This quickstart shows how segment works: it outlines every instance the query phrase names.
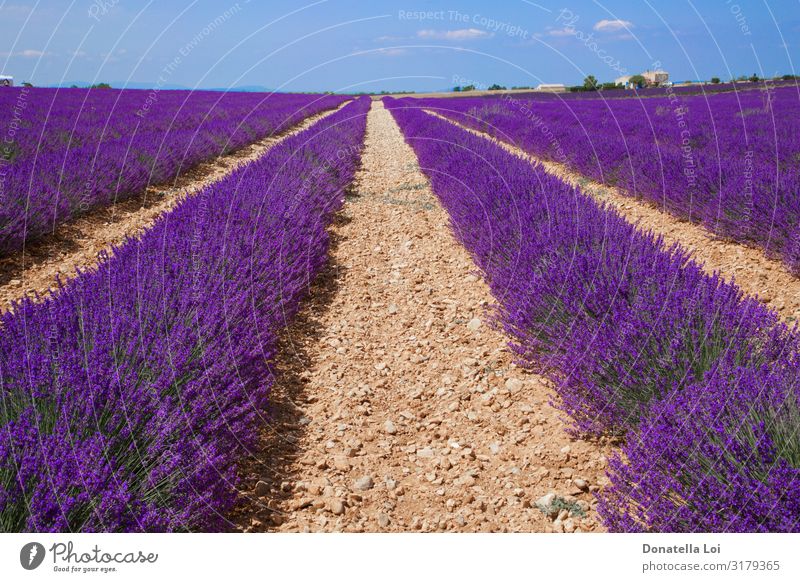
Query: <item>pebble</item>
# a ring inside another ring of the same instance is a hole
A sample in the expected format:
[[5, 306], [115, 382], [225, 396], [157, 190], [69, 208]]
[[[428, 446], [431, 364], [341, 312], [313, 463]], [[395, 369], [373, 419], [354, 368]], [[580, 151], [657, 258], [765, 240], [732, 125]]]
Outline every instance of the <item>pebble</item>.
[[579, 489], [582, 491], [587, 491], [589, 490], [589, 486], [586, 480], [585, 480], [581, 478], [577, 478], [573, 480], [573, 484]]
[[388, 434], [393, 435], [397, 433], [397, 431], [396, 427], [392, 421], [391, 420], [387, 420], [384, 424], [384, 431]]
[[472, 331], [478, 331], [478, 330], [481, 326], [481, 320], [478, 318], [472, 318], [467, 325], [468, 329]]
[[356, 490], [361, 491], [366, 491], [372, 489], [374, 486], [374, 482], [371, 476], [367, 475], [355, 481], [354, 485]]
[[268, 495], [270, 489], [269, 484], [262, 480], [260, 480], [256, 483], [255, 490], [255, 495], [260, 497]]
[[535, 505], [549, 517], [554, 520], [558, 516], [559, 512], [558, 508], [552, 505], [556, 498], [556, 493], [552, 492], [543, 496], [536, 500]]
[[508, 391], [512, 393], [517, 392], [522, 389], [523, 385], [522, 381], [516, 378], [510, 378], [505, 381], [505, 386]]
[[335, 499], [330, 502], [330, 511], [335, 515], [343, 515], [345, 512], [345, 507], [342, 501], [338, 499]]
[[384, 513], [379, 513], [377, 517], [378, 523], [381, 528], [385, 528], [389, 526], [390, 524], [390, 519], [388, 515]]

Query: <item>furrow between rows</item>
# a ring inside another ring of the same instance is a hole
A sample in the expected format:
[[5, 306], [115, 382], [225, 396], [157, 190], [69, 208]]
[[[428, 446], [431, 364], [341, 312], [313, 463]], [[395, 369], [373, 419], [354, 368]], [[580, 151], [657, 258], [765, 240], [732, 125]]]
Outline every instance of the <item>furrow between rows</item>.
[[[571, 439], [559, 412], [547, 404], [554, 395], [547, 381], [514, 365], [504, 334], [490, 326], [487, 308], [492, 299], [486, 284], [477, 276], [469, 253], [454, 239], [447, 214], [440, 205], [394, 119], [381, 102], [374, 102], [368, 118], [366, 143], [355, 187], [333, 227], [330, 263], [300, 317], [283, 338], [272, 397], [273, 421], [262, 433], [264, 456], [249, 463], [249, 491], [244, 495], [235, 519], [244, 531], [589, 531], [600, 529], [592, 493], [606, 482], [603, 473], [611, 449], [607, 444]], [[547, 516], [536, 504], [544, 497], [546, 505]]]

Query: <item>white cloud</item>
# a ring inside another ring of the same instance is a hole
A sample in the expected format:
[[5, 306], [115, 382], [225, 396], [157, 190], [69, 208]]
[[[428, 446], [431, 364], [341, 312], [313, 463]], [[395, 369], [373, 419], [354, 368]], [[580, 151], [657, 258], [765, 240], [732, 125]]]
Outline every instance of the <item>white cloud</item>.
[[624, 29], [628, 29], [634, 26], [632, 22], [620, 19], [610, 20], [604, 19], [597, 22], [593, 27], [594, 30], [602, 32], [615, 32]]
[[575, 36], [575, 28], [563, 27], [565, 28], [554, 29], [550, 29], [547, 31], [547, 35], [555, 37], [560, 37]]
[[406, 54], [409, 52], [403, 48], [381, 48], [377, 50], [377, 54], [385, 56], [395, 57], [396, 56], [401, 56]]
[[409, 40], [400, 36], [384, 35], [385, 36], [376, 37], [375, 42], [397, 42], [405, 40]]
[[30, 6], [20, 5], [15, 5], [4, 5], [3, 10], [4, 16], [15, 15], [19, 15], [26, 16], [31, 10]]
[[492, 37], [494, 35], [488, 31], [472, 28], [467, 29], [461, 29], [444, 31], [427, 29], [418, 31], [417, 35], [419, 38], [456, 41], [473, 40]]
[[31, 49], [26, 49], [21, 51], [11, 53], [7, 52], [0, 53], [0, 57], [6, 58], [9, 57], [38, 58], [46, 56], [52, 56], [52, 53]]

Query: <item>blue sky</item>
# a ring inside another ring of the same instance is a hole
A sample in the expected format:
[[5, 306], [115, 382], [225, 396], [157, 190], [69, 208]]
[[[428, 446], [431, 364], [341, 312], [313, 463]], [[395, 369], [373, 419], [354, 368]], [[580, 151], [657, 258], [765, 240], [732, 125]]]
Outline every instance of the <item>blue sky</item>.
[[260, 86], [282, 90], [320, 91], [435, 90], [466, 84], [535, 85], [544, 82], [580, 83], [588, 73], [605, 82], [659, 65], [671, 73], [673, 81], [756, 74], [763, 76], [800, 72], [800, 0], [607, 0], [601, 1], [453, 0], [362, 1], [346, 0], [309, 1], [105, 0], [19, 2], [0, 0], [0, 69], [19, 81], [28, 80], [37, 85], [104, 81], [158, 86], [215, 87]]

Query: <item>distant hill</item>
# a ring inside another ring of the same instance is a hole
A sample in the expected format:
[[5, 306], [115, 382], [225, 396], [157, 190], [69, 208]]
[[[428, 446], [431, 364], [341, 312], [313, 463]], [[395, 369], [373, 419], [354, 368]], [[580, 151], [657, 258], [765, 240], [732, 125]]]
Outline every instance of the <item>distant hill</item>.
[[[157, 88], [160, 90], [193, 90], [193, 88], [184, 85], [176, 84], [172, 84], [158, 85], [154, 83], [111, 81], [108, 83], [114, 88], [121, 88], [145, 90], [150, 90]], [[270, 92], [272, 90], [264, 86], [256, 85], [247, 85], [230, 88], [226, 87], [198, 88], [194, 90], [213, 91], [221, 92], [225, 91], [248, 92]], [[89, 88], [94, 82], [76, 81], [71, 81], [49, 86], [53, 88], [68, 88], [74, 85], [80, 88]]]

